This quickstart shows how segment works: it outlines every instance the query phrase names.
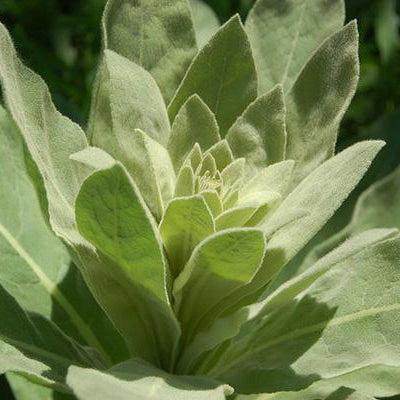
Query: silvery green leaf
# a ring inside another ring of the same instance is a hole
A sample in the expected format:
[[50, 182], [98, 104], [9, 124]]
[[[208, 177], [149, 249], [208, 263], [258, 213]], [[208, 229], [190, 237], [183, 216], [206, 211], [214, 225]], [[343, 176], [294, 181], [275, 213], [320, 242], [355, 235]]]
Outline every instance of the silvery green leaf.
[[4, 110], [0, 106], [0, 161], [2, 173], [0, 177], [0, 253], [1, 257], [0, 282], [19, 304], [24, 309], [38, 313], [53, 321], [67, 334], [81, 343], [97, 349], [109, 363], [121, 360], [127, 355], [122, 340], [92, 296], [81, 275], [72, 262], [67, 250], [51, 231], [43, 219], [39, 203], [33, 186], [26, 171], [24, 156], [23, 140], [17, 128]]
[[259, 93], [262, 94], [270, 90], [277, 84], [282, 84], [286, 92], [290, 88], [306, 62], [323, 41], [328, 36], [343, 26], [345, 13], [343, 0], [290, 0], [286, 1], [276, 0], [258, 0], [250, 12], [246, 22], [246, 30], [249, 36], [259, 77]]
[[221, 136], [224, 137], [227, 131], [233, 123], [243, 112], [250, 102], [254, 100], [257, 95], [257, 77], [249, 43], [242, 24], [237, 15], [220, 28], [194, 59], [171, 102], [168, 111], [171, 121], [173, 121], [182, 105], [194, 94], [199, 95], [215, 115], [221, 130]]
[[192, 149], [195, 143], [199, 144], [202, 151], [206, 151], [220, 140], [218, 124], [214, 115], [208, 107], [196, 93], [186, 101], [179, 111], [173, 123], [171, 133], [168, 144], [168, 150], [176, 171], [178, 170]]
[[234, 391], [230, 387], [206, 377], [180, 376], [170, 374], [140, 360], [134, 359], [114, 367], [108, 371], [97, 371], [92, 369], [75, 367], [70, 368], [67, 379], [68, 383], [72, 388], [78, 400], [108, 400], [115, 397], [116, 392], [119, 400], [154, 400], [158, 399], [169, 400], [225, 400], [225, 395], [230, 395]]
[[214, 218], [215, 217], [221, 213], [223, 208], [220, 197], [216, 191], [214, 190], [206, 190], [201, 193], [201, 195], [204, 199]]
[[75, 225], [73, 204], [80, 185], [85, 176], [82, 172], [76, 169], [69, 158], [70, 154], [81, 150], [87, 146], [86, 136], [80, 127], [59, 113], [53, 104], [47, 87], [40, 77], [22, 64], [18, 57], [6, 28], [0, 23], [0, 78], [5, 99], [9, 109], [23, 136], [31, 154], [44, 180], [47, 194], [51, 226], [58, 235], [62, 237], [68, 242], [82, 242], [82, 238], [77, 233]]
[[176, 198], [170, 201], [160, 224], [159, 229], [163, 244], [166, 251], [172, 276], [175, 277], [179, 275], [189, 258], [194, 248], [203, 240], [215, 232], [215, 228], [213, 218], [207, 205], [202, 196], [196, 194], [196, 196]]
[[65, 384], [65, 376], [70, 365], [100, 368], [104, 368], [104, 364], [98, 355], [90, 349], [82, 347], [64, 334], [50, 321], [38, 314], [25, 312], [5, 289], [0, 284], [0, 312], [3, 320], [8, 322], [0, 324], [0, 374], [10, 371], [26, 373], [40, 381], [55, 385], [61, 389], [68, 390]]
[[103, 18], [103, 36], [104, 48], [112, 50], [141, 66], [152, 74], [162, 92], [166, 102], [170, 100], [183, 77], [189, 65], [197, 50], [195, 35], [189, 5], [186, 0], [173, 0], [161, 3], [156, 0], [147, 0], [143, 2], [138, 2], [134, 0], [109, 0], [106, 7]]
[[190, 4], [193, 18], [193, 22], [196, 36], [197, 43], [200, 49], [206, 44], [215, 32], [219, 29], [220, 25], [219, 19], [211, 7], [202, 0], [190, 0]]
[[199, 244], [195, 249], [185, 267], [174, 283], [174, 295], [176, 302], [175, 306], [182, 326], [185, 343], [189, 343], [196, 332], [202, 330], [218, 316], [218, 304], [238, 288], [248, 284], [258, 269], [264, 256], [265, 240], [263, 233], [259, 230], [250, 228], [237, 228], [219, 232], [211, 236]]
[[[158, 365], [162, 365], [171, 355], [175, 341], [179, 336], [179, 328], [170, 306], [170, 301], [167, 289], [167, 267], [155, 222], [134, 183], [121, 165], [117, 163], [112, 167], [97, 171], [88, 177], [83, 184], [76, 201], [76, 213], [77, 225], [83, 237], [96, 247], [99, 253], [97, 257], [85, 248], [77, 249], [83, 266], [97, 298], [114, 324], [124, 337], [133, 354], [150, 360]], [[143, 329], [136, 328], [143, 325]]]
[[286, 139], [285, 120], [285, 107], [282, 86], [278, 86], [269, 92], [259, 97], [252, 103], [247, 108], [244, 112], [235, 122], [229, 130], [226, 138], [236, 159], [243, 156], [253, 169], [258, 169], [283, 160], [285, 157]]
[[221, 171], [232, 162], [234, 157], [233, 156], [232, 151], [228, 143], [224, 138], [223, 140], [222, 140], [215, 144], [207, 150], [214, 158], [216, 162], [217, 170]]
[[167, 145], [170, 132], [170, 126], [164, 102], [160, 91], [151, 75], [141, 67], [128, 59], [110, 50], [106, 50], [99, 68], [97, 90], [94, 96], [88, 130], [88, 135], [92, 144], [103, 149], [122, 161], [129, 160], [127, 153], [135, 151], [130, 142], [130, 137], [129, 133], [135, 129], [140, 129], [146, 132], [151, 138], [165, 146]]
[[[384, 388], [377, 383], [374, 388], [362, 374], [352, 375], [352, 382], [343, 382], [342, 378], [362, 368], [378, 364], [396, 367], [400, 367], [400, 339], [397, 333], [397, 324], [400, 319], [400, 305], [398, 273], [399, 246], [400, 240], [398, 236], [365, 248], [351, 257], [341, 261], [316, 281], [310, 288], [294, 301], [262, 320], [257, 320], [251, 327], [243, 328], [241, 333], [231, 344], [210, 373], [228, 382], [235, 382], [235, 386], [239, 392], [271, 392], [279, 390], [302, 390], [317, 380], [336, 378], [337, 388], [343, 385], [365, 392], [373, 396], [382, 394]], [[257, 375], [257, 380], [250, 378]]]
[[178, 174], [175, 188], [174, 197], [181, 197], [190, 196], [194, 194], [195, 186], [195, 179], [193, 170], [190, 165], [183, 165]]
[[334, 154], [338, 127], [345, 112], [355, 92], [359, 74], [358, 47], [358, 34], [356, 22], [352, 21], [338, 32], [329, 37], [318, 49], [303, 68], [286, 98], [287, 112], [287, 149], [286, 158], [296, 160], [294, 180], [297, 183]]

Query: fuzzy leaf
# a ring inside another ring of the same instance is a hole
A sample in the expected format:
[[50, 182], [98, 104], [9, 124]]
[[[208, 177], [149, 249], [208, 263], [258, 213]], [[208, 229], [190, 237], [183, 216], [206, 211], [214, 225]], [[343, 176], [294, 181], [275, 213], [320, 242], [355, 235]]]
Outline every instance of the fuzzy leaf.
[[359, 72], [358, 49], [358, 35], [356, 21], [346, 25], [343, 29], [329, 37], [313, 55], [299, 75], [287, 96], [286, 102], [287, 108], [287, 151], [286, 158], [296, 160], [294, 180], [296, 184], [305, 177], [319, 165], [334, 154], [338, 128], [342, 118], [355, 92], [358, 81]]
[[172, 126], [171, 136], [168, 143], [168, 149], [176, 171], [180, 168], [186, 158], [192, 149], [195, 143], [199, 144], [202, 151], [206, 151], [220, 140], [218, 124], [214, 115], [205, 103], [196, 95], [192, 95], [186, 102], [179, 111]]
[[226, 138], [236, 158], [244, 157], [252, 168], [261, 168], [277, 162], [282, 161], [285, 157], [286, 138], [285, 121], [285, 107], [282, 88], [278, 85], [276, 88], [264, 95], [257, 98], [254, 102], [250, 104], [242, 115], [235, 122], [228, 132]]
[[287, 1], [275, 0], [258, 0], [252, 9], [246, 21], [246, 30], [249, 36], [259, 77], [259, 93], [263, 94], [270, 90], [277, 84], [282, 84], [285, 92], [292, 86], [294, 81], [308, 59], [320, 45], [326, 37], [340, 29], [344, 21], [344, 0], [291, 0]]
[[254, 100], [257, 94], [257, 77], [249, 43], [246, 34], [238, 16], [235, 16], [220, 28], [205, 47], [201, 50], [193, 61], [169, 106], [168, 112], [172, 122], [182, 105], [194, 94], [199, 95], [215, 115], [221, 130], [222, 138], [236, 119], [240, 116], [249, 103]]
[[152, 74], [162, 92], [166, 102], [170, 100], [183, 77], [192, 59], [197, 51], [195, 35], [189, 6], [186, 0], [172, 0], [161, 3], [156, 0], [146, 0], [145, 2], [133, 0], [109, 0], [104, 13], [103, 22], [103, 40], [105, 48], [112, 50], [141, 66]]
[[174, 199], [169, 203], [163, 218], [160, 224], [159, 229], [168, 258], [172, 275], [175, 277], [180, 273], [188, 260], [194, 248], [203, 240], [215, 232], [214, 221], [206, 203], [201, 196], [197, 196], [187, 197]]
[[85, 176], [81, 171], [77, 170], [69, 158], [70, 154], [80, 151], [87, 146], [86, 136], [80, 127], [58, 112], [52, 102], [50, 94], [46, 85], [39, 76], [23, 65], [19, 59], [6, 28], [0, 23], [0, 78], [5, 99], [12, 115], [23, 135], [30, 152], [44, 180], [47, 194], [51, 226], [57, 234], [69, 242], [78, 243], [82, 242], [82, 238], [76, 232], [73, 204], [81, 183]]
[[[167, 268], [154, 220], [145, 205], [136, 187], [122, 166], [117, 163], [112, 167], [101, 170], [88, 177], [83, 184], [76, 201], [76, 211], [77, 225], [82, 235], [110, 260], [84, 253], [82, 263], [86, 269], [92, 269], [85, 272], [92, 276], [98, 299], [108, 311], [108, 314], [134, 352], [155, 362], [159, 362], [157, 351], [171, 353], [175, 335], [180, 333], [169, 305], [169, 299], [167, 291]], [[162, 335], [160, 342], [161, 350], [153, 346], [150, 333], [156, 337]], [[151, 331], [138, 330], [136, 318]], [[127, 311], [132, 307], [135, 312]], [[147, 342], [147, 348], [141, 341]], [[101, 282], [108, 280], [107, 284]]]

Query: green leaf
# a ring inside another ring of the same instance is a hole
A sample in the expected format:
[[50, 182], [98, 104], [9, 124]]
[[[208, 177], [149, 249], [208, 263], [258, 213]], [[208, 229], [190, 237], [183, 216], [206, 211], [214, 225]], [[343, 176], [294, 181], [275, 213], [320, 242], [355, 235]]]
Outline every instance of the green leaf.
[[97, 90], [93, 101], [90, 121], [88, 129], [88, 135], [92, 144], [107, 151], [117, 159], [129, 160], [128, 153], [134, 151], [130, 142], [130, 133], [135, 129], [140, 129], [146, 132], [151, 138], [165, 146], [168, 142], [170, 131], [170, 126], [166, 109], [162, 96], [156, 83], [150, 74], [140, 66], [113, 51], [106, 50], [99, 69]]
[[356, 22], [352, 21], [347, 25], [343, 29], [329, 37], [313, 55], [302, 70], [288, 94], [286, 99], [287, 111], [287, 150], [286, 157], [296, 161], [295, 174], [295, 183], [299, 182], [318, 166], [333, 155], [336, 142], [338, 127], [343, 116], [355, 92], [359, 74], [358, 47], [358, 35]]
[[10, 37], [5, 27], [0, 23], [0, 75], [4, 96], [9, 109], [15, 121], [20, 129], [31, 154], [43, 178], [46, 189], [49, 207], [50, 223], [55, 232], [68, 242], [81, 243], [82, 239], [76, 231], [73, 204], [81, 183], [85, 176], [81, 171], [77, 170], [69, 159], [70, 154], [81, 150], [87, 146], [86, 136], [79, 126], [60, 114], [54, 107], [47, 87], [40, 77], [23, 65], [18, 58]]
[[278, 86], [266, 94], [257, 98], [254, 102], [250, 104], [242, 115], [235, 122], [228, 132], [226, 138], [236, 158], [244, 157], [253, 169], [258, 169], [283, 160], [285, 157], [286, 137], [285, 122], [285, 108], [282, 87]]
[[139, 2], [132, 0], [109, 0], [104, 13], [103, 22], [103, 37], [104, 47], [112, 50], [141, 66], [152, 74], [162, 92], [166, 102], [170, 100], [183, 77], [189, 65], [197, 50], [194, 30], [189, 6], [186, 0], [172, 0], [161, 4], [156, 0], [146, 0], [146, 2]]
[[14, 397], [18, 400], [53, 400], [53, 391], [50, 389], [31, 382], [27, 379], [17, 374], [13, 373], [7, 373], [7, 380], [9, 383], [13, 393]]
[[224, 139], [223, 139], [211, 147], [207, 150], [207, 153], [210, 153], [214, 158], [216, 162], [217, 170], [221, 171], [231, 163], [233, 162], [233, 156], [231, 148], [229, 146], [228, 142]]
[[190, 376], [180, 376], [169, 374], [139, 360], [132, 360], [121, 364], [106, 372], [98, 371], [76, 367], [70, 368], [67, 380], [79, 400], [108, 400], [114, 398], [117, 392], [119, 400], [154, 400], [158, 399], [169, 400], [225, 400], [225, 395], [230, 395], [233, 391], [229, 386], [216, 382], [209, 378]]
[[[127, 342], [132, 352], [159, 365], [165, 363], [173, 349], [173, 345], [179, 334], [179, 328], [171, 309], [167, 288], [167, 266], [155, 223], [135, 185], [121, 165], [117, 163], [112, 167], [95, 172], [84, 181], [76, 202], [76, 213], [77, 225], [82, 235], [109, 259], [91, 254], [81, 248], [82, 263], [97, 294], [97, 298]], [[139, 331], [138, 326], [143, 326]]]
[[174, 199], [169, 203], [159, 227], [160, 234], [168, 257], [172, 277], [176, 277], [182, 270], [189, 258], [194, 248], [203, 240], [207, 237], [213, 234], [215, 230], [213, 218], [202, 196], [196, 195], [196, 196]]
[[92, 296], [81, 275], [73, 264], [67, 251], [60, 241], [55, 237], [43, 219], [38, 199], [25, 167], [23, 141], [19, 131], [4, 110], [0, 106], [0, 162], [2, 174], [0, 176], [0, 255], [1, 259], [0, 282], [25, 310], [34, 311], [52, 320], [67, 334], [81, 343], [98, 349], [108, 363], [119, 361], [127, 355], [122, 340]]
[[210, 148], [220, 140], [218, 124], [214, 115], [205, 103], [195, 94], [188, 99], [179, 111], [172, 126], [171, 136], [168, 143], [168, 150], [176, 171], [180, 168], [186, 158], [192, 149], [195, 143], [198, 143], [203, 152]]
[[382, 60], [385, 64], [389, 61], [399, 44], [399, 23], [400, 19], [396, 12], [396, 0], [383, 0], [377, 4], [377, 11], [374, 22], [375, 26], [375, 34], [376, 40]]
[[190, 165], [184, 165], [180, 170], [176, 182], [174, 197], [179, 197], [190, 196], [194, 194], [195, 184], [195, 179], [193, 170]]
[[224, 25], [220, 29], [210, 40], [208, 44], [201, 50], [193, 61], [169, 106], [168, 112], [172, 122], [182, 105], [194, 94], [199, 95], [215, 115], [221, 130], [221, 136], [224, 137], [227, 131], [233, 123], [243, 112], [250, 102], [254, 100], [257, 94], [257, 77], [249, 43], [246, 34], [238, 16], [235, 16]]
[[249, 36], [259, 77], [259, 93], [263, 94], [270, 90], [277, 84], [282, 84], [285, 92], [290, 88], [306, 62], [323, 41], [328, 36], [342, 27], [345, 18], [344, 2], [340, 0], [291, 0], [287, 1], [275, 0], [258, 0], [250, 12], [246, 22], [246, 30]]
[[206, 44], [214, 33], [219, 29], [220, 25], [219, 19], [211, 7], [207, 5], [204, 1], [200, 0], [190, 0], [190, 5], [192, 13], [194, 25], [196, 36], [197, 43], [200, 49]]
[[[318, 380], [336, 378], [337, 389], [342, 385], [356, 389], [374, 396], [389, 395], [392, 388], [384, 388], [375, 381], [375, 388], [362, 373], [353, 375], [351, 382], [340, 379], [362, 368], [379, 364], [400, 368], [400, 356], [398, 351], [400, 340], [397, 331], [397, 322], [400, 318], [400, 302], [398, 272], [398, 261], [400, 253], [400, 240], [398, 236], [369, 247], [340, 262], [311, 286], [302, 296], [253, 326], [243, 330], [226, 351], [226, 356], [220, 358], [212, 374], [228, 382], [235, 382], [235, 386], [239, 392], [272, 392], [278, 390], [301, 390]], [[250, 376], [258, 376], [257, 381]]]
[[65, 335], [50, 321], [37, 314], [25, 312], [5, 289], [0, 284], [0, 313], [2, 320], [7, 322], [0, 325], [0, 374], [10, 371], [21, 372], [37, 377], [42, 382], [55, 385], [64, 391], [69, 389], [65, 386], [65, 376], [70, 365], [74, 365], [86, 367], [103, 368], [104, 366], [98, 354], [91, 349], [82, 347]]
[[197, 331], [214, 320], [218, 316], [215, 312], [216, 307], [222, 300], [236, 289], [249, 283], [259, 267], [264, 255], [265, 243], [264, 236], [260, 230], [248, 228], [238, 228], [222, 231], [209, 237], [198, 245], [182, 272], [175, 281], [174, 286], [175, 304], [185, 337], [186, 342], [190, 343], [190, 340]]

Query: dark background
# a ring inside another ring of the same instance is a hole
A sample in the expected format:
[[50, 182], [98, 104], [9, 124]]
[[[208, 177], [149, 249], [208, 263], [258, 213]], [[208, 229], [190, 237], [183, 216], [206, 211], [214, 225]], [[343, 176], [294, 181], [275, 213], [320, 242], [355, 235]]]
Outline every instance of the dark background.
[[[105, 0], [0, 0], [0, 19], [9, 29], [19, 52], [26, 64], [41, 75], [49, 86], [56, 104], [60, 110], [80, 124], [84, 125], [88, 115], [91, 87], [97, 63], [100, 46], [100, 32], [99, 25]], [[346, 0], [347, 21], [358, 18], [360, 37], [361, 77], [357, 93], [345, 117], [341, 127], [338, 148], [342, 148], [355, 141], [368, 137], [373, 131], [373, 136], [380, 136], [388, 141], [387, 135], [393, 136], [393, 129], [397, 130], [396, 142], [400, 140], [400, 45], [399, 26], [400, 0]], [[215, 11], [222, 23], [235, 13], [240, 13], [243, 20], [255, 0], [205, 0]], [[400, 162], [400, 151], [387, 161], [383, 160], [377, 176], [387, 172]], [[4, 377], [0, 382], [0, 400], [13, 399]]]

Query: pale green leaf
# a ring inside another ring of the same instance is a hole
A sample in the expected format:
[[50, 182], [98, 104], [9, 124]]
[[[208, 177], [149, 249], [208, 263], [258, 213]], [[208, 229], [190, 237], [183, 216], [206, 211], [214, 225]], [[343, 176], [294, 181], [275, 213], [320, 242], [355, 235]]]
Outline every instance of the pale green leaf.
[[206, 203], [200, 195], [174, 199], [169, 203], [159, 227], [160, 234], [168, 257], [171, 273], [173, 277], [178, 276], [188, 260], [194, 248], [203, 240], [214, 233], [215, 229], [213, 219]]
[[195, 186], [195, 179], [193, 170], [190, 165], [183, 165], [178, 174], [175, 188], [174, 197], [179, 197], [190, 196], [194, 194]]
[[132, 360], [117, 366], [106, 372], [97, 371], [92, 369], [73, 367], [69, 370], [67, 381], [79, 400], [109, 400], [114, 398], [117, 392], [119, 400], [201, 400], [225, 400], [225, 395], [230, 395], [234, 391], [230, 387], [206, 377], [180, 376], [170, 374], [140, 360]]
[[[76, 202], [76, 212], [77, 224], [81, 234], [101, 252], [98, 257], [84, 249], [78, 249], [85, 272], [93, 283], [93, 289], [97, 298], [127, 342], [132, 352], [161, 366], [172, 354], [174, 342], [179, 334], [179, 328], [170, 308], [170, 302], [167, 290], [167, 266], [155, 223], [134, 183], [119, 163], [112, 167], [95, 172], [84, 181]], [[109, 259], [102, 257], [101, 253], [106, 255]]]
[[25, 168], [23, 142], [18, 130], [4, 110], [0, 106], [0, 163], [2, 173], [0, 177], [0, 255], [1, 259], [0, 282], [25, 310], [34, 311], [52, 320], [67, 334], [81, 343], [97, 349], [109, 363], [120, 360], [126, 355], [122, 340], [92, 296], [81, 275], [72, 262], [66, 249], [54, 235], [43, 219], [36, 193]]
[[277, 84], [282, 84], [286, 92], [292, 85], [294, 81], [308, 59], [320, 45], [326, 37], [342, 27], [344, 20], [344, 0], [258, 0], [250, 12], [246, 22], [246, 30], [249, 36], [259, 77], [259, 93], [263, 94], [270, 90]]
[[208, 190], [201, 192], [201, 195], [204, 199], [207, 205], [213, 216], [214, 217], [215, 217], [222, 212], [223, 207], [221, 202], [220, 197], [216, 191], [217, 190]]
[[229, 209], [218, 215], [218, 216], [215, 220], [215, 225], [217, 231], [231, 228], [245, 226], [246, 223], [252, 216], [257, 210], [257, 206], [240, 206], [242, 207], [237, 207]]
[[194, 334], [218, 316], [215, 312], [219, 303], [236, 289], [249, 283], [259, 267], [264, 255], [265, 243], [264, 236], [260, 230], [248, 228], [237, 228], [229, 230], [222, 231], [209, 237], [198, 245], [182, 272], [175, 281], [174, 286], [175, 304], [185, 337], [185, 340], [189, 343]]
[[171, 120], [173, 121], [182, 105], [194, 94], [199, 95], [215, 115], [221, 130], [222, 138], [233, 123], [243, 112], [250, 102], [254, 100], [257, 94], [257, 77], [249, 43], [246, 34], [238, 16], [235, 16], [224, 25], [217, 32], [203, 48], [193, 61], [169, 106], [168, 112]]
[[299, 75], [286, 97], [287, 113], [287, 149], [286, 158], [296, 160], [294, 180], [296, 184], [309, 174], [319, 165], [334, 154], [338, 128], [342, 118], [355, 92], [359, 74], [358, 47], [358, 35], [356, 21], [346, 25], [343, 29], [329, 37], [313, 55]]
[[235, 122], [229, 130], [226, 138], [236, 159], [244, 156], [252, 169], [257, 169], [281, 161], [285, 158], [286, 137], [285, 122], [285, 107], [283, 93], [281, 86], [278, 86], [266, 94], [257, 98], [254, 102], [250, 104], [244, 112]]
[[156, 83], [150, 74], [141, 67], [128, 59], [110, 50], [106, 50], [101, 63], [98, 76], [98, 85], [93, 101], [90, 121], [88, 129], [88, 135], [92, 144], [108, 152], [117, 159], [129, 159], [129, 153], [135, 151], [130, 142], [130, 133], [135, 129], [140, 129], [144, 131], [152, 138], [166, 147], [170, 132], [170, 126], [163, 98]]
[[141, 66], [152, 74], [162, 92], [166, 102], [170, 100], [183, 77], [189, 65], [197, 50], [194, 30], [189, 5], [186, 0], [172, 0], [160, 3], [156, 0], [146, 0], [145, 2], [133, 0], [109, 0], [106, 7], [103, 18], [103, 41], [105, 47], [114, 51]]
[[200, 97], [195, 94], [188, 99], [179, 111], [173, 123], [170, 138], [168, 144], [168, 149], [176, 171], [179, 169], [192, 149], [195, 143], [198, 143], [203, 152], [210, 148], [220, 140], [218, 125], [214, 115]]
[[24, 377], [14, 373], [7, 373], [7, 380], [9, 383], [12, 390], [14, 396], [16, 400], [53, 400], [53, 391], [48, 388], [31, 382]]
[[69, 242], [82, 242], [82, 238], [76, 232], [73, 204], [81, 183], [85, 176], [81, 171], [77, 170], [69, 158], [70, 154], [81, 150], [87, 146], [86, 136], [80, 127], [58, 112], [52, 102], [50, 94], [46, 85], [39, 76], [23, 65], [19, 59], [6, 28], [0, 23], [0, 78], [6, 103], [23, 136], [31, 154], [44, 180], [48, 200], [50, 220], [51, 225], [57, 234]]
[[219, 29], [220, 25], [219, 19], [211, 7], [202, 0], [190, 0], [190, 4], [193, 18], [193, 22], [196, 36], [197, 43], [200, 49], [206, 44], [214, 33]]
[[[351, 381], [343, 382], [341, 378], [362, 368], [378, 364], [400, 367], [400, 338], [397, 331], [397, 327], [400, 320], [400, 301], [398, 261], [400, 254], [400, 240], [398, 236], [365, 248], [350, 258], [342, 260], [316, 281], [302, 296], [257, 324], [242, 330], [242, 334], [235, 339], [214, 367], [213, 376], [218, 376], [228, 382], [234, 382], [239, 392], [263, 392], [281, 390], [301, 390], [317, 380], [336, 378], [337, 387], [344, 385], [373, 395], [381, 396], [384, 389], [376, 382], [375, 387], [361, 374], [352, 375]], [[250, 376], [258, 376], [257, 382]]]
[[233, 161], [233, 156], [231, 148], [229, 146], [228, 142], [224, 139], [223, 139], [211, 147], [207, 150], [214, 158], [216, 162], [217, 170], [221, 171]]

